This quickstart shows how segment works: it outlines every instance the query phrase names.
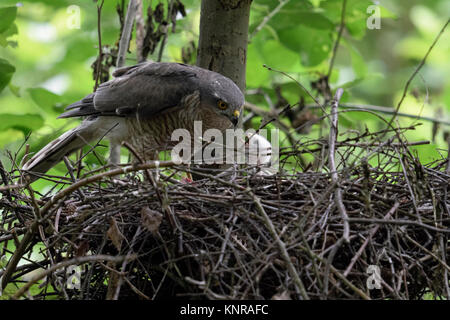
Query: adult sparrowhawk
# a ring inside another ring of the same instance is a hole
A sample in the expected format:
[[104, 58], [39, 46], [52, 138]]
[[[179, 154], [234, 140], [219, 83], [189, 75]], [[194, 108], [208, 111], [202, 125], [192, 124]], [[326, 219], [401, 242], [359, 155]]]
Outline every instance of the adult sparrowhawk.
[[86, 117], [79, 126], [65, 133], [47, 145], [24, 164], [23, 169], [31, 173], [43, 174], [66, 156], [91, 142], [99, 140], [103, 137], [109, 139], [112, 145], [120, 146], [110, 156], [113, 162], [118, 163], [121, 144], [126, 141], [146, 160], [152, 160], [156, 158], [159, 151], [170, 149], [176, 142], [171, 141], [171, 135], [174, 130], [179, 128], [188, 130], [193, 135], [194, 121], [202, 121], [203, 130], [215, 128], [222, 131], [236, 125], [244, 102], [243, 94], [233, 81], [218, 73], [201, 68], [177, 63], [156, 63], [147, 62], [118, 69], [113, 73], [114, 79], [100, 85], [98, 89], [81, 100], [68, 106], [63, 114], [58, 118]]

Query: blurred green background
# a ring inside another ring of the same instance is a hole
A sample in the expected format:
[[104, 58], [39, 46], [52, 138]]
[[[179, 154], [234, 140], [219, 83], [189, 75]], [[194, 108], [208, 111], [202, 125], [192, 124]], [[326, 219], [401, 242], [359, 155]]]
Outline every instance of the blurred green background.
[[[39, 149], [62, 131], [77, 124], [78, 120], [56, 120], [64, 107], [92, 92], [94, 85], [92, 65], [98, 55], [97, 14], [96, 2], [83, 0], [24, 0], [19, 4], [12, 0], [2, 0], [0, 4], [0, 134], [1, 160], [8, 171], [12, 165], [6, 149], [14, 155], [23, 144], [25, 137], [30, 133], [29, 143], [32, 151]], [[381, 28], [369, 30], [366, 23], [371, 13], [366, 10], [374, 2], [362, 0], [347, 0], [346, 23], [330, 81], [331, 89], [346, 88], [342, 102], [396, 107], [406, 82], [421, 60], [450, 15], [450, 2], [446, 0], [410, 0], [378, 1], [381, 14]], [[252, 89], [261, 89], [275, 103], [277, 99], [274, 88], [279, 85], [284, 98], [294, 105], [303, 96], [307, 104], [313, 102], [291, 79], [264, 68], [263, 64], [288, 73], [313, 92], [311, 84], [327, 73], [341, 17], [342, 0], [290, 0], [255, 34], [255, 29], [281, 2], [277, 0], [253, 0], [250, 20], [250, 40], [247, 59], [247, 100], [265, 109], [269, 108], [269, 101]], [[449, 120], [450, 102], [450, 32], [446, 30], [412, 84], [400, 111], [408, 114]], [[186, 18], [179, 15], [175, 33], [170, 33], [162, 61], [182, 61], [182, 49], [197, 43], [200, 17], [200, 1], [183, 1], [187, 14]], [[116, 11], [117, 0], [106, 0], [102, 12], [102, 43], [112, 46], [118, 41], [120, 24]], [[369, 113], [347, 113], [341, 117], [341, 133], [348, 129], [364, 130], [365, 125], [372, 130], [383, 128], [381, 122]], [[425, 162], [445, 156], [447, 146], [442, 133], [449, 128], [444, 125], [436, 128], [434, 141], [429, 145], [415, 148], [421, 160]], [[421, 121], [422, 125], [406, 135], [412, 141], [433, 139], [433, 122]], [[127, 61], [128, 65], [136, 63], [134, 35]], [[80, 28], [73, 28], [74, 12], [80, 8]], [[399, 125], [407, 126], [418, 121], [411, 118], [398, 118]], [[167, 1], [144, 1], [145, 7], [161, 4], [167, 7]], [[309, 135], [314, 138], [324, 133], [314, 126]], [[62, 164], [51, 170], [60, 174], [67, 171]], [[156, 60], [158, 50], [148, 58]], [[102, 147], [99, 153], [103, 155], [108, 151]], [[195, 64], [195, 55], [190, 62]]]

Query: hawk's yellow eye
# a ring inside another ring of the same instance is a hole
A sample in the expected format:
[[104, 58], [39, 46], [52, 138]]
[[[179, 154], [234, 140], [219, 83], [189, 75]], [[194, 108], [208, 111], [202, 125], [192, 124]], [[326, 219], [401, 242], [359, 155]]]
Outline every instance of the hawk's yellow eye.
[[219, 109], [224, 110], [228, 108], [228, 104], [225, 102], [221, 100], [219, 100], [217, 104], [219, 108]]

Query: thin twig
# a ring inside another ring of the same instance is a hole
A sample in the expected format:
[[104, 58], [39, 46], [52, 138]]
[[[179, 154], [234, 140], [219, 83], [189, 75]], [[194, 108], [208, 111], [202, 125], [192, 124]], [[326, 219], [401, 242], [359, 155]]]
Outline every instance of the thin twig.
[[[352, 259], [346, 270], [344, 271], [343, 276], [347, 277], [356, 262], [360, 257], [367, 246], [380, 227], [380, 225], [376, 225], [370, 232], [370, 233], [365, 240], [355, 255]], [[400, 204], [401, 203], [397, 202], [394, 205], [385, 216], [383, 219], [386, 220], [390, 218], [395, 212], [398, 208]]]
[[265, 16], [261, 22], [248, 37], [249, 43], [253, 37], [260, 31], [261, 31], [264, 26], [287, 4], [290, 0], [281, 0], [277, 6], [268, 14]]
[[329, 140], [329, 162], [332, 180], [336, 184], [335, 195], [335, 199], [336, 205], [341, 215], [343, 222], [343, 237], [345, 242], [349, 243], [350, 229], [348, 221], [348, 216], [345, 207], [343, 203], [342, 194], [342, 190], [339, 184], [339, 178], [335, 162], [335, 147], [337, 139], [338, 133], [338, 113], [337, 111], [338, 105], [343, 93], [343, 89], [339, 88], [336, 92], [333, 100], [331, 104], [331, 120]]
[[293, 265], [288, 253], [286, 249], [286, 245], [284, 243], [280, 238], [271, 220], [265, 211], [261, 203], [260, 199], [256, 196], [250, 191], [246, 192], [251, 196], [255, 204], [258, 211], [261, 215], [264, 221], [276, 243], [279, 249], [284, 261], [285, 262], [292, 277], [303, 299], [308, 300], [310, 299], [307, 293], [304, 285], [297, 272], [297, 271]]
[[54, 272], [59, 269], [67, 267], [71, 265], [78, 265], [83, 264], [89, 262], [104, 261], [121, 262], [127, 260], [133, 260], [137, 257], [135, 255], [119, 256], [114, 256], [104, 255], [98, 254], [100, 255], [91, 255], [87, 256], [77, 257], [64, 261], [58, 263], [40, 273], [36, 275], [17, 291], [15, 293], [12, 297], [12, 299], [17, 299], [26, 293], [31, 286], [48, 275]]
[[140, 63], [145, 61], [145, 58], [143, 54], [144, 41], [145, 37], [145, 24], [143, 16], [143, 5], [142, 0], [136, 0], [137, 2], [136, 23], [136, 52], [137, 62]]
[[57, 201], [63, 198], [81, 187], [91, 183], [102, 179], [106, 177], [116, 176], [116, 175], [139, 171], [154, 168], [160, 168], [173, 166], [177, 165], [172, 161], [151, 161], [153, 162], [143, 164], [139, 164], [127, 166], [102, 173], [79, 180], [75, 183], [72, 184], [67, 188], [61, 191], [54, 196], [46, 203], [42, 209], [43, 213], [47, 212]]
[[333, 69], [335, 58], [337, 54], [337, 50], [339, 46], [340, 41], [345, 25], [345, 20], [346, 8], [347, 0], [343, 0], [342, 2], [341, 15], [341, 19], [338, 33], [336, 41], [335, 41], [330, 62], [329, 69], [327, 75], [327, 79], [329, 80], [331, 76]]
[[100, 6], [97, 2], [97, 24], [98, 40], [99, 54], [97, 62], [96, 71], [95, 84], [94, 89], [94, 93], [97, 89], [100, 82], [101, 73], [101, 68], [103, 56], [102, 40], [101, 31], [101, 13], [104, 2], [104, 0], [102, 0]]
[[[161, 62], [162, 58], [162, 57], [167, 40], [169, 31], [169, 25], [165, 25], [167, 26], [164, 26], [165, 30], [163, 37], [163, 38], [160, 44], [160, 48], [158, 53], [157, 62]], [[171, 12], [172, 14], [174, 0], [169, 0], [168, 11], [168, 18], [170, 18]]]
[[427, 52], [406, 83], [405, 87], [404, 88], [403, 93], [397, 105], [395, 110], [395, 114], [393, 115], [389, 121], [389, 126], [392, 124], [395, 119], [398, 112], [407, 94], [410, 85], [413, 80], [425, 63], [429, 55], [441, 36], [444, 32], [450, 22], [449, 18], [434, 40]]
[[[450, 126], [450, 121], [448, 120], [435, 118], [419, 115], [410, 114], [402, 112], [397, 112], [394, 108], [382, 106], [371, 105], [367, 105], [351, 103], [340, 103], [338, 108], [350, 108], [355, 109], [368, 110], [378, 112], [385, 114], [395, 114], [400, 117], [405, 117], [419, 120], [428, 121], [436, 123]], [[307, 104], [304, 108], [311, 109], [320, 108], [313, 104]]]

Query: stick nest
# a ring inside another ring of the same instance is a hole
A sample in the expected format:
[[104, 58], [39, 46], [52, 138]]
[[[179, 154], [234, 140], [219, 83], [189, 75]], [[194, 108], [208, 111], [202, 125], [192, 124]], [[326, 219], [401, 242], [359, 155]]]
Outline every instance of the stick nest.
[[[377, 142], [377, 134], [366, 133], [336, 144], [337, 181], [333, 179], [327, 164], [328, 141], [304, 141], [281, 151], [279, 172], [271, 176], [260, 175], [256, 168], [245, 166], [235, 167], [220, 173], [174, 165], [157, 169], [149, 165], [128, 167], [128, 174], [110, 176], [106, 168], [91, 172], [86, 172], [76, 184], [63, 177], [48, 194], [39, 195], [30, 188], [12, 187], [19, 171], [2, 171], [0, 248], [5, 257], [0, 273], [18, 297], [73, 299], [307, 299], [421, 299], [427, 291], [438, 297], [449, 297], [448, 263], [450, 224], [449, 176], [446, 157], [427, 165], [422, 165], [398, 132], [385, 142]], [[182, 178], [191, 170], [198, 178], [193, 183]], [[313, 155], [315, 160], [305, 167], [305, 154]], [[11, 267], [13, 259], [22, 259], [15, 267]], [[349, 229], [346, 237], [345, 224]]]

